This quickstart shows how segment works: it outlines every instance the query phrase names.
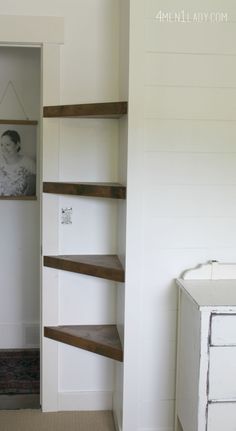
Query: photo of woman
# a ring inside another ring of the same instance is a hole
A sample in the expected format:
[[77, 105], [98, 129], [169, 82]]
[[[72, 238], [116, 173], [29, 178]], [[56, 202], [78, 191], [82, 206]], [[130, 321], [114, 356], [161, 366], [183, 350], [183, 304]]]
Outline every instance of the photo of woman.
[[35, 196], [36, 192], [36, 164], [34, 159], [25, 154], [22, 150], [21, 135], [15, 130], [6, 130], [1, 134], [0, 143], [0, 196]]

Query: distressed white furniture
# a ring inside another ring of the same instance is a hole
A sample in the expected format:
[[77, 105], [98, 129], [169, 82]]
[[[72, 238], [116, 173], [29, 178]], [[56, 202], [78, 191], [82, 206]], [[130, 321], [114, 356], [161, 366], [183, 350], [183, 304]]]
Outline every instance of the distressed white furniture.
[[179, 306], [178, 331], [176, 400], [175, 431], [236, 431], [236, 264], [219, 264], [215, 261], [210, 263], [184, 273], [183, 278], [177, 280], [179, 287]]

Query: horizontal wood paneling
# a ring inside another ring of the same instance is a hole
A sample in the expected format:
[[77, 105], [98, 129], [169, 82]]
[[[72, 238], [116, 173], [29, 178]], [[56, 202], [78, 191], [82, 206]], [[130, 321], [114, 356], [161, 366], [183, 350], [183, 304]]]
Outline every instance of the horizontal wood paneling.
[[154, 19], [148, 19], [146, 22], [146, 50], [151, 52], [188, 53], [220, 54], [235, 55], [236, 53], [236, 47], [234, 40], [236, 28], [236, 24], [232, 23], [220, 24], [203, 23], [201, 24], [167, 23], [161, 23]]
[[[148, 324], [150, 325], [148, 332], [145, 332], [146, 325], [141, 325], [144, 329], [144, 333], [142, 337], [151, 341], [150, 333], [155, 338], [152, 331], [153, 324], [155, 330], [160, 327], [160, 338], [163, 330], [167, 339], [172, 336], [170, 329], [172, 318], [170, 312], [174, 312], [177, 308], [177, 286], [175, 282], [176, 278], [180, 277], [185, 269], [194, 267], [201, 262], [207, 262], [213, 259], [228, 262], [233, 262], [235, 258], [235, 248], [214, 247], [196, 248], [175, 248], [167, 247], [161, 249], [157, 247], [158, 242], [156, 239], [152, 248], [146, 242], [143, 246], [143, 252], [144, 256], [143, 260], [144, 264], [143, 284], [145, 284], [145, 291], [142, 292], [142, 308], [149, 316]], [[160, 322], [159, 318], [165, 320], [166, 330]], [[167, 347], [163, 341], [163, 350]], [[175, 319], [173, 328], [175, 328]], [[178, 223], [176, 227], [178, 230]]]
[[[151, 263], [149, 265], [145, 259], [145, 281], [146, 289], [149, 293], [148, 297], [144, 295], [142, 297], [143, 309], [149, 313], [152, 309], [153, 317], [160, 310], [166, 310], [171, 311], [176, 310], [177, 306], [177, 291], [175, 283], [176, 282], [172, 279], [173, 275], [169, 271], [163, 272], [163, 268], [159, 261], [160, 249], [158, 249], [158, 257], [153, 251], [149, 253]], [[155, 266], [158, 276], [153, 275], [152, 270], [153, 265]], [[173, 262], [172, 260], [171, 265], [172, 272]], [[154, 317], [154, 321], [157, 318]], [[181, 273], [179, 271], [177, 274]]]
[[144, 185], [147, 187], [153, 184], [162, 185], [232, 185], [236, 185], [236, 153], [231, 153], [222, 154], [214, 153], [177, 153], [173, 152], [167, 153], [161, 153], [151, 152], [144, 155], [144, 168], [145, 172]]
[[210, 217], [226, 217], [230, 214], [232, 217], [236, 217], [236, 185], [231, 186], [229, 185], [166, 185], [159, 186], [154, 184], [150, 184], [144, 198], [144, 215], [152, 214], [152, 216], [167, 217], [171, 214], [177, 217], [201, 217], [205, 216]]
[[[144, 259], [145, 267], [145, 271], [144, 276], [147, 281], [147, 285], [149, 286], [149, 291], [151, 295], [156, 295], [155, 287], [157, 291], [162, 284], [162, 289], [169, 288], [177, 290], [177, 286], [172, 284], [176, 278], [179, 278], [186, 269], [193, 268], [200, 262], [207, 262], [212, 259], [220, 261], [222, 260], [226, 262], [233, 262], [235, 254], [234, 249], [221, 247], [196, 248], [192, 247], [187, 250], [183, 248], [170, 248], [157, 249], [156, 252], [154, 247], [147, 253], [146, 243], [144, 246], [145, 255]], [[151, 269], [155, 264], [155, 274], [151, 273]], [[146, 296], [144, 292], [142, 296]]]
[[158, 348], [158, 343], [154, 343], [150, 340], [146, 340], [144, 339], [142, 344], [143, 348], [142, 368], [144, 369], [147, 361], [152, 370], [158, 367], [160, 371], [154, 380], [152, 374], [143, 373], [140, 377], [142, 390], [143, 394], [143, 399], [145, 400], [158, 398], [160, 393], [163, 399], [172, 399], [175, 387], [175, 342], [168, 342], [164, 344], [162, 349]]
[[[157, 309], [154, 298], [150, 295], [148, 299], [149, 303], [144, 312], [141, 320], [143, 328], [142, 333], [143, 341], [150, 342], [150, 343], [157, 339], [160, 340], [165, 340], [164, 342], [176, 342], [176, 326], [177, 310], [165, 309], [161, 309], [159, 308], [157, 313]], [[148, 332], [146, 333], [144, 328], [148, 328]]]
[[166, 11], [179, 11], [183, 10], [187, 11], [191, 13], [200, 12], [227, 12], [229, 20], [232, 21], [236, 21], [236, 13], [234, 0], [224, 0], [224, 2], [221, 0], [198, 0], [198, 2], [192, 2], [188, 0], [180, 0], [176, 3], [173, 4], [173, 0], [146, 0], [145, 4], [146, 8], [146, 18], [154, 18], [159, 10]]
[[[138, 23], [143, 26], [144, 50], [139, 40], [139, 58], [132, 78], [135, 83], [139, 77], [140, 97], [136, 96], [144, 110], [143, 119], [139, 118], [139, 131], [144, 129], [142, 149], [133, 143], [131, 158], [143, 160], [141, 176], [143, 182], [141, 191], [142, 211], [138, 219], [142, 233], [142, 268], [138, 269], [143, 287], [141, 291], [142, 316], [141, 329], [145, 347], [141, 355], [142, 368], [147, 370], [142, 383], [143, 392], [140, 398], [140, 429], [173, 430], [174, 385], [175, 343], [177, 296], [175, 280], [186, 268], [195, 267], [198, 263], [214, 259], [232, 262], [235, 258], [236, 230], [236, 177], [235, 173], [236, 159], [236, 48], [235, 43], [236, 23], [220, 24], [206, 23], [202, 24], [160, 23], [154, 18], [158, 11], [169, 12], [184, 10], [188, 12], [227, 12], [230, 23], [236, 19], [235, 3], [231, 0], [213, 0], [196, 2], [187, 0], [176, 2], [172, 0], [142, 0], [142, 7], [145, 14]], [[173, 351], [167, 349], [172, 343]]]
[[[234, 248], [236, 241], [236, 219], [233, 217], [218, 218], [214, 217], [189, 218], [185, 217], [178, 218], [169, 216], [171, 217], [155, 218], [146, 218], [144, 229], [144, 239], [143, 250], [146, 250], [152, 254], [156, 250], [164, 248], [219, 248]], [[156, 238], [152, 245], [148, 239], [148, 238]]]
[[219, 152], [223, 153], [230, 152], [236, 152], [236, 122], [220, 121], [206, 121], [184, 120], [180, 121], [176, 120], [169, 120], [147, 119], [145, 120], [144, 141], [144, 148], [146, 151], [177, 152], [189, 152], [193, 153], [204, 152]]
[[221, 120], [236, 120], [236, 89], [195, 88], [177, 87], [160, 87], [146, 87], [144, 107], [145, 111], [145, 117], [170, 119]]
[[236, 57], [232, 56], [215, 55], [215, 56], [179, 54], [162, 53], [146, 53], [146, 85], [156, 85], [169, 86], [173, 85], [178, 86], [189, 86], [212, 87], [236, 87]]

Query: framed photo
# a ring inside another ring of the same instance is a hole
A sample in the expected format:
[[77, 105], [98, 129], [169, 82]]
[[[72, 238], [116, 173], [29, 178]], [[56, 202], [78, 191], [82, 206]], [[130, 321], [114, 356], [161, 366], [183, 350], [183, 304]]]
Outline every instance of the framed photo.
[[1, 120], [0, 125], [0, 199], [23, 199], [27, 200], [32, 199], [36, 199], [36, 167], [37, 145], [36, 122], [26, 121], [7, 121]]

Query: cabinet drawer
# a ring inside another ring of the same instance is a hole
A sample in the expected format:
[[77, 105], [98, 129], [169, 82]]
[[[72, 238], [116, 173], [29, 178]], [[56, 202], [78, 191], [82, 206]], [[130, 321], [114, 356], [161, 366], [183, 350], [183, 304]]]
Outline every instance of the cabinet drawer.
[[236, 347], [236, 316], [235, 314], [233, 315], [213, 315], [212, 319], [211, 330], [211, 345], [216, 346], [235, 345]]
[[236, 400], [236, 347], [210, 347], [209, 374], [209, 400]]
[[214, 404], [210, 404], [208, 407], [208, 425], [207, 430], [210, 431], [235, 431], [236, 429], [236, 403], [216, 403]]

